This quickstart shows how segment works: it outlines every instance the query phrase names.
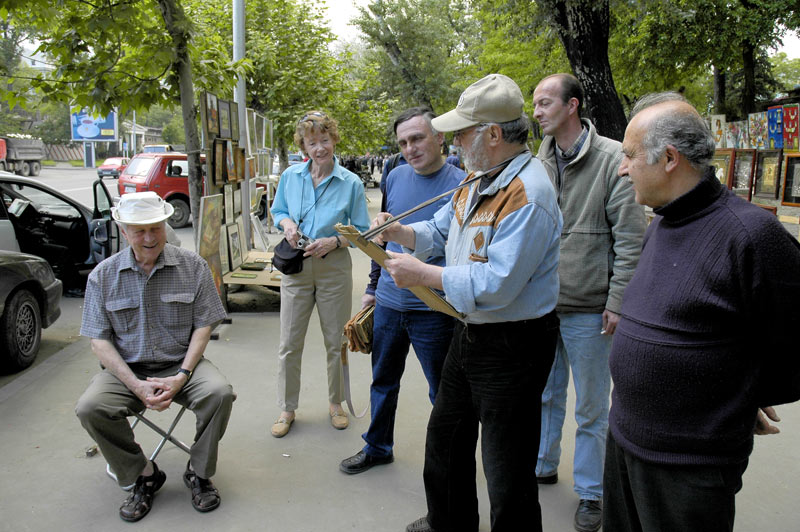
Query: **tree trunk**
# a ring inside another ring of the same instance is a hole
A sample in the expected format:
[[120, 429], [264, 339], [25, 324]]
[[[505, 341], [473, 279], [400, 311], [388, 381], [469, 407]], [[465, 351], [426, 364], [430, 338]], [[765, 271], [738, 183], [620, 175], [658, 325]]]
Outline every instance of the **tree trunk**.
[[199, 243], [198, 233], [199, 225], [200, 200], [203, 191], [202, 184], [202, 172], [200, 158], [201, 147], [197, 124], [197, 108], [194, 102], [194, 92], [192, 76], [191, 62], [188, 51], [188, 47], [191, 36], [187, 29], [190, 23], [186, 20], [185, 13], [177, 0], [157, 0], [165, 22], [165, 26], [173, 42], [176, 58], [173, 67], [179, 81], [179, 88], [188, 160], [190, 206], [193, 222], [196, 247]]
[[551, 25], [555, 28], [564, 47], [573, 72], [583, 87], [589, 116], [600, 134], [621, 141], [627, 124], [623, 109], [616, 92], [608, 56], [609, 18], [609, 1], [577, 0], [536, 0], [543, 12], [547, 13]]
[[744, 40], [742, 54], [743, 64], [744, 81], [742, 93], [742, 109], [745, 119], [749, 113], [755, 112], [755, 47], [750, 40]]
[[726, 114], [726, 74], [724, 70], [720, 70], [715, 64], [713, 67], [713, 86], [714, 108], [716, 114]]

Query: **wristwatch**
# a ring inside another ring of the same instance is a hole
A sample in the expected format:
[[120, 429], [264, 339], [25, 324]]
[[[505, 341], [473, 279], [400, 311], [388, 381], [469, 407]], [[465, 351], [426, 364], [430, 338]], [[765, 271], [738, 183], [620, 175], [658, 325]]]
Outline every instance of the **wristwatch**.
[[176, 375], [181, 373], [187, 376], [187, 382], [190, 380], [193, 374], [193, 371], [185, 369], [186, 368], [180, 368], [176, 374]]

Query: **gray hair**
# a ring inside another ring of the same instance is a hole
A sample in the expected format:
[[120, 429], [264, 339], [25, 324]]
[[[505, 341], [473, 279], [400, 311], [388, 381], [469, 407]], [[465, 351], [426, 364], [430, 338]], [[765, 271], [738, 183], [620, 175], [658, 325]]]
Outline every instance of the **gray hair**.
[[508, 143], [517, 144], [524, 144], [527, 142], [530, 129], [530, 121], [526, 114], [524, 112], [518, 119], [496, 124], [501, 128], [503, 140]]
[[[687, 160], [694, 169], [703, 170], [708, 164], [713, 156], [715, 149], [715, 140], [708, 126], [697, 112], [678, 110], [677, 111], [661, 113], [651, 120], [642, 139], [642, 146], [645, 151], [647, 163], [652, 165], [662, 157], [668, 144], [674, 146]], [[689, 103], [685, 97], [675, 92], [664, 92], [645, 95], [634, 106], [631, 112], [630, 119], [646, 108], [666, 102], [680, 102]]]

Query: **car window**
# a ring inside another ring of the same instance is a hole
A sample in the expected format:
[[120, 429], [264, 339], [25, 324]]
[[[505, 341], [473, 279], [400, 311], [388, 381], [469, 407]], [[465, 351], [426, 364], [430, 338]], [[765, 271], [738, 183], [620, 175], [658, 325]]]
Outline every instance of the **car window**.
[[167, 171], [167, 176], [174, 177], [184, 177], [188, 176], [188, 161], [178, 160], [173, 160], [169, 165]]
[[80, 211], [73, 205], [57, 197], [45, 190], [32, 186], [20, 184], [13, 184], [8, 187], [10, 190], [10, 194], [5, 189], [3, 194], [5, 203], [8, 203], [9, 197], [12, 201], [15, 199], [26, 200], [32, 203], [40, 214], [50, 214], [65, 217], [77, 218], [81, 217]]
[[155, 162], [155, 159], [151, 158], [140, 158], [132, 160], [130, 165], [128, 165], [125, 171], [126, 174], [144, 177], [147, 175]]

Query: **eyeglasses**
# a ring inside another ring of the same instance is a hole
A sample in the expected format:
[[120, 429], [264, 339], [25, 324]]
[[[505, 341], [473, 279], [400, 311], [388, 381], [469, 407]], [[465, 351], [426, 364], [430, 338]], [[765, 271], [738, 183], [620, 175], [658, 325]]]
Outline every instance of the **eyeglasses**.
[[484, 123], [480, 123], [473, 126], [454, 132], [454, 140], [461, 139], [470, 131], [477, 128], [477, 132], [480, 133], [484, 128], [490, 124]]
[[323, 113], [319, 112], [311, 112], [304, 115], [299, 121], [298, 119], [298, 124], [307, 121], [311, 116], [322, 118], [327, 118], [327, 115]]

